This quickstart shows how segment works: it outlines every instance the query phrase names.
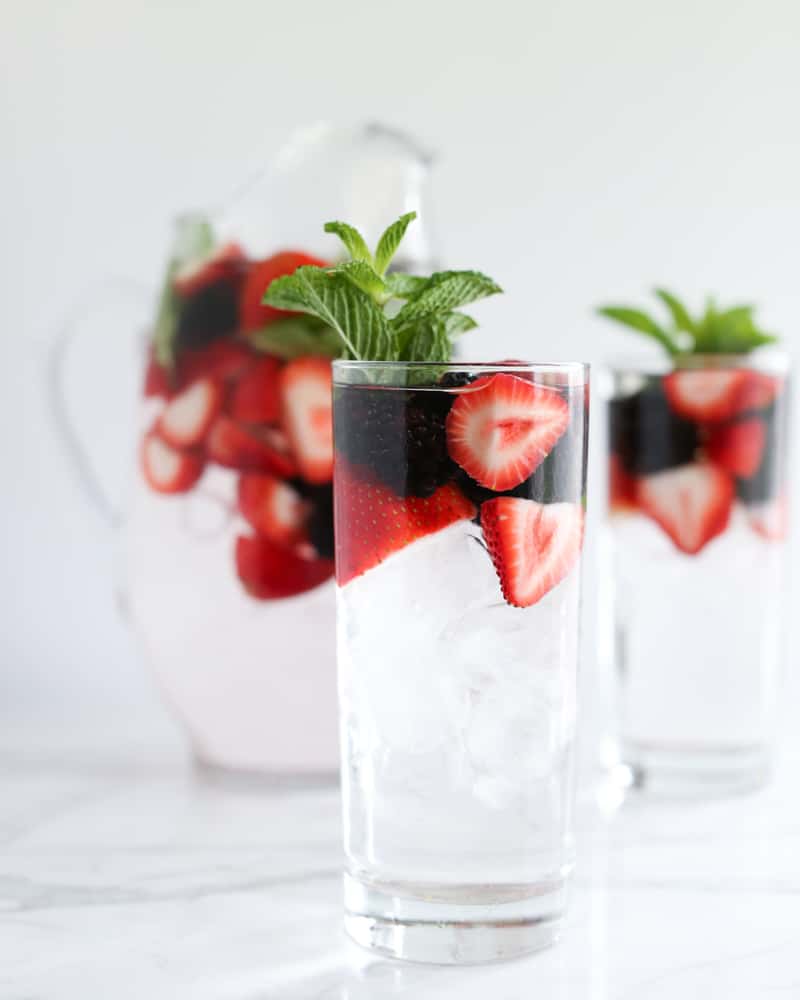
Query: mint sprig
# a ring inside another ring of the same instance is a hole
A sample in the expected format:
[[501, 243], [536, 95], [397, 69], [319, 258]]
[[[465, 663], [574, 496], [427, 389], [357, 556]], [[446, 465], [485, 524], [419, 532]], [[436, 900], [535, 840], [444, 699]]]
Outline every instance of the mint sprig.
[[660, 322], [644, 311], [623, 306], [604, 306], [597, 309], [598, 314], [654, 339], [674, 358], [694, 354], [743, 354], [777, 341], [777, 337], [761, 329], [754, 319], [755, 306], [742, 305], [722, 310], [718, 308], [713, 298], [708, 299], [703, 313], [693, 316], [681, 300], [664, 288], [655, 288], [654, 293], [666, 308], [670, 318], [667, 323]]
[[338, 337], [341, 356], [357, 360], [428, 362], [447, 362], [451, 358], [454, 339], [477, 325], [473, 319], [459, 310], [465, 305], [501, 291], [495, 281], [476, 271], [446, 271], [423, 277], [387, 272], [409, 225], [417, 216], [413, 211], [402, 216], [384, 231], [373, 255], [358, 230], [348, 224], [336, 221], [327, 223], [324, 230], [339, 236], [351, 258], [333, 267], [303, 266], [293, 273], [273, 280], [261, 301], [276, 308], [302, 313], [316, 318]]

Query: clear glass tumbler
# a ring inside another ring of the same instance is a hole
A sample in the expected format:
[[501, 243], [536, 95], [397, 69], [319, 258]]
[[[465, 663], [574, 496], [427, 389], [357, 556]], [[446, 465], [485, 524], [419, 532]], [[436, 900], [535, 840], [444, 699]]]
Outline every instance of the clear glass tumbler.
[[418, 364], [338, 361], [334, 363], [335, 521], [338, 610], [338, 654], [345, 853], [345, 926], [356, 942], [399, 958], [464, 964], [509, 957], [549, 945], [559, 933], [572, 857], [570, 830], [588, 405], [588, 370], [583, 364]]
[[609, 530], [614, 628], [613, 656], [618, 682], [618, 717], [621, 757], [637, 785], [676, 795], [743, 790], [762, 784], [768, 775], [775, 724], [775, 705], [782, 658], [788, 511], [786, 461], [788, 374], [786, 357], [770, 352], [764, 356], [694, 357], [674, 369], [615, 368], [608, 373]]

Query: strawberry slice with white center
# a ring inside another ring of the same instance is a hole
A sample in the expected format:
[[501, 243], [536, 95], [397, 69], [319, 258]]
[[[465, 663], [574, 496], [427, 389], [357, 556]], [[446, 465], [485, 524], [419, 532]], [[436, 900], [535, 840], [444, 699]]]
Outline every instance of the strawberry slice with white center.
[[239, 480], [238, 489], [238, 506], [241, 513], [260, 535], [277, 543], [292, 546], [304, 538], [308, 507], [296, 490], [284, 482], [272, 476], [258, 473], [243, 473]]
[[279, 382], [280, 364], [276, 358], [267, 356], [259, 359], [235, 382], [228, 411], [235, 420], [245, 423], [277, 423], [281, 415], [281, 402]]
[[375, 483], [369, 478], [359, 479], [358, 473], [337, 457], [337, 475], [335, 489], [335, 535], [337, 578], [340, 587], [371, 569], [393, 554], [416, 540], [440, 530], [458, 521], [475, 517], [475, 507], [452, 483], [441, 486], [429, 497], [400, 497], [384, 486]]
[[640, 508], [662, 527], [678, 549], [689, 555], [697, 554], [714, 538], [724, 531], [729, 521], [734, 497], [733, 481], [725, 471], [711, 464], [691, 463], [641, 478], [637, 484], [636, 498]]
[[235, 548], [235, 559], [238, 576], [247, 592], [256, 599], [265, 600], [291, 597], [305, 592], [316, 587], [333, 576], [334, 565], [332, 560], [305, 557], [292, 549], [260, 536], [242, 536], [237, 537]]
[[707, 444], [708, 457], [712, 462], [731, 474], [740, 478], [748, 478], [754, 475], [760, 467], [766, 440], [766, 427], [764, 421], [756, 416], [731, 424], [726, 424], [712, 428]]
[[481, 508], [481, 525], [485, 541], [496, 570], [504, 597], [509, 604], [522, 608], [532, 606], [569, 575], [578, 562], [583, 540], [584, 526], [584, 512], [581, 504], [569, 503], [542, 504], [525, 498], [499, 497], [486, 501]]
[[331, 364], [326, 359], [315, 357], [302, 357], [289, 362], [281, 373], [280, 380], [283, 420], [303, 479], [312, 484], [322, 484], [331, 481], [333, 470], [332, 389]]
[[206, 286], [244, 273], [245, 256], [241, 248], [236, 243], [228, 243], [216, 249], [208, 256], [200, 260], [189, 263], [180, 268], [173, 279], [173, 287], [180, 296], [187, 297], [196, 293]]
[[666, 396], [673, 410], [680, 415], [697, 421], [717, 421], [727, 419], [739, 412], [747, 403], [752, 372], [734, 369], [730, 370], [690, 370], [673, 372], [664, 378], [663, 384]]
[[297, 474], [297, 467], [289, 450], [288, 443], [280, 430], [272, 428], [247, 428], [223, 414], [217, 417], [207, 437], [206, 446], [208, 458], [220, 465], [240, 471], [251, 471], [264, 472], [282, 478], [291, 478]]
[[501, 373], [482, 377], [460, 391], [447, 416], [446, 427], [448, 451], [453, 460], [481, 485], [495, 491], [511, 489], [527, 479], [549, 453], [567, 428], [569, 421], [569, 405], [558, 391], [534, 384], [515, 375]]
[[188, 448], [200, 444], [205, 438], [223, 404], [223, 392], [221, 384], [213, 378], [203, 378], [194, 382], [171, 399], [162, 412], [159, 422], [159, 431], [164, 440], [176, 448]]
[[192, 452], [184, 452], [174, 448], [161, 437], [154, 427], [144, 437], [141, 449], [141, 466], [146, 481], [151, 488], [159, 493], [172, 494], [187, 492], [193, 487], [203, 472], [204, 464], [202, 457]]

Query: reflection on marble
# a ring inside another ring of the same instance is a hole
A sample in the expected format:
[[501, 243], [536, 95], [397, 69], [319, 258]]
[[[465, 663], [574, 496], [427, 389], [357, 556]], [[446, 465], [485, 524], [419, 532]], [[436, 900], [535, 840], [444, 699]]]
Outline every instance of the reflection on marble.
[[338, 795], [333, 787], [272, 787], [220, 782], [194, 772], [175, 743], [145, 747], [129, 736], [84, 731], [79, 738], [21, 726], [0, 736], [0, 995], [5, 1000], [154, 1000], [379, 1000], [383, 997], [513, 1000], [534, 997], [558, 1000], [750, 1000], [800, 996], [800, 741], [786, 748], [773, 787], [756, 796], [687, 804], [633, 801], [612, 817], [584, 807], [579, 814], [579, 863], [568, 926], [560, 946], [515, 963], [460, 969], [414, 966], [376, 959], [347, 942], [340, 931]]

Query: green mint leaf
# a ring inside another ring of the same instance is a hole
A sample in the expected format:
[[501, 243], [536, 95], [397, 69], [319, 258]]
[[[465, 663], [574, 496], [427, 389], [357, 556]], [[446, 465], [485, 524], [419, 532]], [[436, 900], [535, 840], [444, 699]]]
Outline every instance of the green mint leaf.
[[669, 311], [676, 329], [693, 335], [695, 331], [695, 324], [685, 305], [675, 296], [664, 288], [656, 288], [654, 292], [666, 306]]
[[380, 275], [384, 275], [402, 240], [409, 225], [416, 217], [416, 212], [412, 211], [403, 215], [388, 227], [380, 237], [375, 253], [375, 268]]
[[648, 315], [642, 311], [625, 307], [607, 306], [597, 309], [598, 314], [638, 331], [646, 334], [656, 340], [673, 356], [680, 353], [679, 347], [675, 344], [670, 335]]
[[393, 297], [401, 299], [407, 299], [412, 298], [419, 294], [428, 283], [428, 278], [411, 275], [400, 272], [394, 272], [384, 276], [384, 281], [389, 292]]
[[341, 339], [344, 355], [357, 360], [394, 360], [396, 356], [396, 343], [382, 309], [364, 292], [343, 275], [335, 271], [309, 266], [297, 268], [294, 274], [281, 277], [271, 283], [263, 301], [273, 307], [306, 313], [316, 317], [333, 329]]
[[502, 291], [500, 287], [491, 279], [477, 271], [444, 271], [432, 275], [420, 292], [406, 303], [392, 321], [392, 325], [399, 330], [433, 316], [449, 312], [471, 302]]
[[465, 313], [455, 311], [444, 316], [445, 331], [451, 340], [479, 326], [474, 319]]
[[287, 360], [306, 355], [314, 355], [330, 357], [339, 357], [342, 352], [342, 344], [339, 335], [329, 327], [322, 324], [313, 325], [311, 318], [291, 317], [272, 322], [267, 326], [248, 335], [248, 341], [255, 349]]
[[719, 311], [711, 300], [698, 327], [695, 349], [700, 353], [746, 353], [758, 347], [777, 342], [778, 338], [758, 328], [754, 319], [754, 307], [750, 305], [742, 305]]
[[330, 221], [324, 225], [324, 232], [337, 235], [344, 245], [353, 260], [372, 264], [372, 256], [362, 235], [356, 228], [346, 223], [338, 221]]
[[357, 287], [366, 293], [380, 304], [390, 298], [390, 293], [382, 277], [376, 273], [371, 264], [358, 260], [354, 260], [338, 265], [333, 269], [337, 274], [341, 274]]
[[431, 363], [446, 362], [450, 360], [452, 346], [443, 320], [439, 318], [430, 318], [408, 331], [403, 340], [399, 359], [410, 362]]

